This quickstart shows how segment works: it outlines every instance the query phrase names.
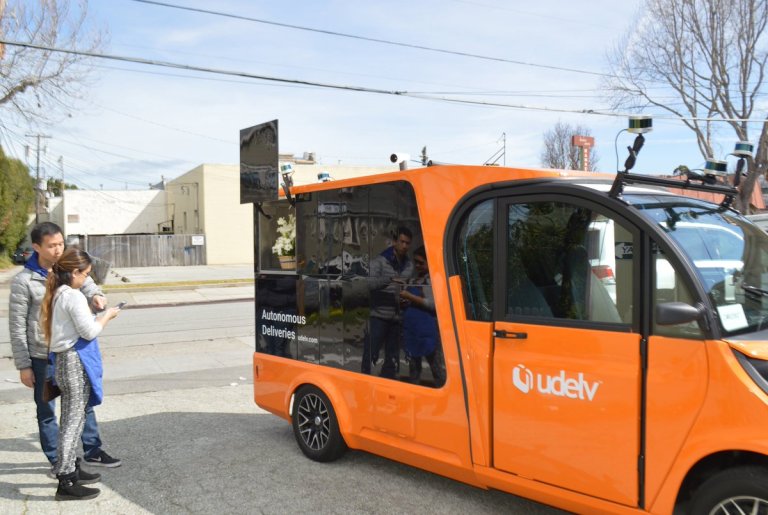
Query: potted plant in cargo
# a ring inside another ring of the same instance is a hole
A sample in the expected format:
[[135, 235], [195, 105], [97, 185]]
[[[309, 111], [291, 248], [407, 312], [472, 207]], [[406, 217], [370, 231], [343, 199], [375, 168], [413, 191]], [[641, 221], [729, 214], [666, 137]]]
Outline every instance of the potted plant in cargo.
[[295, 248], [296, 224], [295, 215], [291, 214], [286, 218], [280, 217], [277, 221], [277, 230], [278, 236], [272, 248], [273, 252], [277, 255], [280, 263], [281, 269], [286, 270], [296, 270], [296, 265]]

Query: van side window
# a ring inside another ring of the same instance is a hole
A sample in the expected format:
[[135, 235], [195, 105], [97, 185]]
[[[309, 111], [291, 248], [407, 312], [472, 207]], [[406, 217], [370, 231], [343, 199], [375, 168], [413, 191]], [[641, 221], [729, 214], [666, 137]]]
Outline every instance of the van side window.
[[633, 234], [610, 218], [584, 207], [560, 202], [546, 201], [510, 204], [507, 209], [506, 273], [507, 277], [504, 317], [511, 319], [527, 316], [628, 324], [632, 321]]
[[[286, 201], [263, 203], [263, 214], [259, 214], [259, 274], [256, 280], [256, 351], [268, 354], [434, 388], [442, 387], [446, 379], [445, 365], [420, 217], [413, 187], [404, 181], [330, 189], [297, 196], [294, 208]], [[293, 263], [286, 267], [280, 258], [283, 253], [281, 227], [289, 220], [295, 220], [295, 238], [292, 242]]]
[[467, 317], [474, 320], [491, 321], [493, 309], [493, 274], [494, 266], [493, 225], [493, 215], [494, 209], [493, 200], [487, 200], [477, 205], [466, 217], [459, 232], [458, 245], [459, 266], [463, 280], [467, 302]]
[[[668, 259], [662, 250], [653, 243], [653, 292], [652, 307], [667, 302], [682, 302], [692, 305], [696, 303], [695, 297], [682, 279], [682, 276]], [[654, 317], [652, 328], [653, 334], [663, 336], [697, 339], [703, 338], [703, 333], [697, 322], [668, 326], [657, 325]]]

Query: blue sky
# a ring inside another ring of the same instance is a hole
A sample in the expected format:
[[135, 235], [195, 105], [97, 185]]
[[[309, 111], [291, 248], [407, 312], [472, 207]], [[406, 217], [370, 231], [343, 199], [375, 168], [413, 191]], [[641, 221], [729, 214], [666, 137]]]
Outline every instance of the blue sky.
[[[238, 130], [264, 121], [280, 119], [280, 152], [315, 152], [322, 164], [387, 165], [387, 157], [394, 151], [408, 152], [415, 158], [425, 144], [432, 160], [481, 165], [500, 148], [505, 133], [507, 166], [539, 167], [543, 133], [559, 121], [590, 127], [596, 139], [600, 170], [616, 171], [615, 137], [627, 124], [627, 118], [456, 104], [434, 100], [331, 90], [97, 60], [92, 85], [70, 119], [41, 130], [50, 136], [43, 164], [48, 175], [61, 176], [57, 160], [62, 156], [65, 180], [90, 189], [135, 189], [182, 174], [202, 163], [238, 163]], [[297, 30], [138, 3], [131, 0], [91, 1], [93, 19], [107, 28], [111, 36], [103, 52], [292, 79], [422, 93], [543, 108], [573, 110], [607, 108], [598, 76], [443, 54]], [[226, 0], [222, 1], [168, 0], [172, 3], [302, 26], [564, 68], [605, 73], [607, 51], [630, 27], [641, 0], [575, 2], [564, 0], [506, 2], [502, 0], [308, 1]], [[703, 165], [692, 134], [678, 121], [656, 120], [634, 171], [667, 173], [680, 164], [696, 167]], [[622, 166], [632, 137], [624, 133], [618, 138], [618, 162]], [[13, 153], [19, 154], [27, 127], [17, 124]], [[733, 137], [723, 130], [723, 157], [733, 146]]]

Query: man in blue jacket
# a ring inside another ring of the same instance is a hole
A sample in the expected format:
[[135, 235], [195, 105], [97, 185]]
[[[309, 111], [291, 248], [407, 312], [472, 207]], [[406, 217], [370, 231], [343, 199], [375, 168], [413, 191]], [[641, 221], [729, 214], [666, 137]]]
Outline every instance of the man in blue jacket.
[[363, 373], [370, 373], [371, 362], [377, 360], [380, 349], [384, 347], [384, 359], [380, 373], [380, 377], [397, 378], [399, 368], [400, 342], [402, 327], [399, 292], [402, 286], [413, 273], [413, 265], [407, 254], [413, 237], [411, 232], [408, 228], [399, 226], [393, 244], [371, 260], [369, 281], [370, 293], [370, 333], [364, 349], [362, 369]]
[[[25, 386], [34, 389], [34, 399], [36, 403], [40, 442], [43, 451], [52, 465], [56, 462], [57, 452], [58, 425], [55, 413], [55, 401], [46, 402], [42, 400], [43, 385], [49, 375], [48, 350], [39, 325], [41, 303], [45, 292], [47, 274], [64, 251], [64, 240], [61, 228], [52, 222], [44, 222], [33, 227], [31, 237], [34, 253], [27, 261], [23, 270], [12, 279], [9, 307], [9, 326], [11, 343], [15, 366], [19, 370], [20, 380]], [[90, 465], [116, 467], [121, 465], [121, 460], [110, 456], [103, 449], [93, 408], [89, 407], [86, 411], [85, 427], [82, 436], [85, 462]], [[106, 297], [89, 276], [81, 289], [95, 311], [106, 308]]]

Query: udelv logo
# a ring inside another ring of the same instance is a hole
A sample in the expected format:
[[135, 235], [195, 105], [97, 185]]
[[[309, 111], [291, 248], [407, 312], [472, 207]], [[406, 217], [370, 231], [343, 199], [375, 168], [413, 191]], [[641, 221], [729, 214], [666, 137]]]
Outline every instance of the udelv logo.
[[566, 371], [562, 370], [556, 375], [535, 374], [520, 363], [513, 369], [512, 380], [515, 387], [526, 394], [533, 390], [537, 390], [541, 394], [592, 401], [595, 396], [600, 385], [598, 381], [592, 382], [585, 380], [583, 373], [579, 372], [576, 378], [567, 378]]

